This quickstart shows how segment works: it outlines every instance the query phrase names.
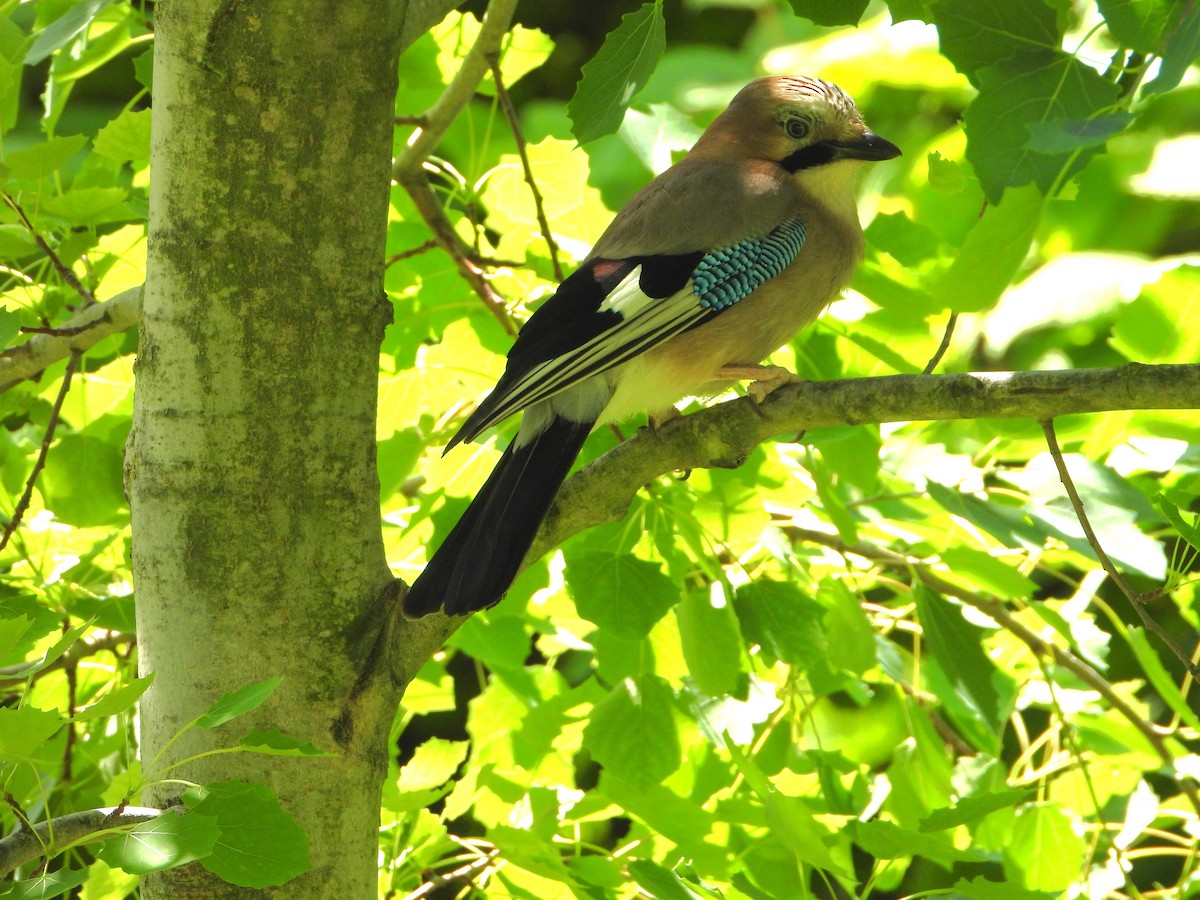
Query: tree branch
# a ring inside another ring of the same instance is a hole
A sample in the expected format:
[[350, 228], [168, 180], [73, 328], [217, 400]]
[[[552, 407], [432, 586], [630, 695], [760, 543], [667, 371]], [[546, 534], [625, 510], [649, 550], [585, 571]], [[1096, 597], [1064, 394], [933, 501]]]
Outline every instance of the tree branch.
[[36, 334], [27, 341], [9, 348], [0, 354], [0, 392], [8, 389], [21, 381], [35, 377], [50, 365], [75, 353], [82, 353], [106, 337], [126, 330], [138, 322], [141, 307], [142, 285], [125, 291], [105, 301], [94, 303], [51, 331]]
[[1200, 365], [1129, 365], [1113, 368], [1051, 371], [889, 376], [790, 385], [773, 392], [760, 405], [741, 397], [665, 423], [652, 435], [643, 430], [571, 477], [561, 489], [527, 559], [533, 560], [585, 528], [622, 518], [637, 489], [672, 470], [739, 466], [756, 446], [773, 437], [812, 428], [888, 422], [969, 418], [1026, 418], [1037, 421], [1063, 415], [1123, 410], [1200, 409]]
[[404, 150], [393, 164], [393, 178], [410, 195], [422, 218], [430, 228], [439, 244], [453, 259], [459, 272], [509, 334], [515, 334], [515, 329], [502, 301], [491, 288], [474, 258], [474, 250], [459, 237], [434, 193], [425, 168], [426, 161], [451, 125], [474, 95], [480, 82], [489, 70], [489, 60], [496, 57], [509, 28], [517, 0], [491, 0], [475, 43], [460, 63], [458, 72], [434, 104], [421, 118], [422, 125], [416, 129]]
[[122, 826], [132, 825], [154, 819], [164, 814], [164, 810], [147, 807], [111, 807], [81, 811], [44, 821], [0, 839], [0, 877], [48, 853], [52, 854], [70, 845], [81, 842], [93, 835]]

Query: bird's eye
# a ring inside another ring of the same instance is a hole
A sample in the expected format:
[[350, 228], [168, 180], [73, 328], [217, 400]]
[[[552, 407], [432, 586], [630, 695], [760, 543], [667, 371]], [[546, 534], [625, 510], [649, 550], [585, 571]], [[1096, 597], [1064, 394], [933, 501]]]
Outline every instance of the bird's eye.
[[797, 140], [801, 139], [807, 136], [809, 132], [809, 123], [803, 119], [797, 118], [790, 118], [783, 124], [786, 132], [790, 138]]

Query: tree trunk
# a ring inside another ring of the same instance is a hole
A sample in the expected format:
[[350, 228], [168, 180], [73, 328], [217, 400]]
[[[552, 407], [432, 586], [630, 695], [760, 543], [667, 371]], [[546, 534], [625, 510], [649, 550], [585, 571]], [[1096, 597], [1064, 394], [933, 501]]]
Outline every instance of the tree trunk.
[[[276, 728], [340, 755], [322, 760], [237, 753], [189, 761], [169, 776], [199, 783], [233, 778], [265, 782], [308, 835], [313, 869], [270, 895], [312, 898], [375, 897], [378, 816], [395, 692], [389, 682], [348, 701], [365, 662], [347, 635], [391, 580], [381, 542], [374, 446], [378, 348], [391, 311], [382, 290], [396, 67], [405, 4], [380, 0], [259, 0], [166, 0], [157, 6], [149, 256], [141, 329], [134, 424], [127, 455], [141, 669], [157, 678], [142, 702], [141, 732], [144, 766], [164, 752], [157, 771], [210, 748], [234, 745], [250, 728]], [[265, 705], [227, 726], [192, 731], [169, 747], [171, 737], [225, 693], [275, 675], [285, 680]], [[195, 864], [147, 879], [143, 897], [215, 897], [248, 895]], [[181, 793], [177, 783], [149, 787], [142, 801], [162, 806]]]

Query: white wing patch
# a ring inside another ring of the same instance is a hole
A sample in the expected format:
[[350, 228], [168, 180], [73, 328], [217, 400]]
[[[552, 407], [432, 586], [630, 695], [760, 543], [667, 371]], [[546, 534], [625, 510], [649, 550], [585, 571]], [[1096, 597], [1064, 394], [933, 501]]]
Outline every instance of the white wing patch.
[[683, 289], [668, 297], [651, 298], [641, 290], [639, 284], [642, 266], [638, 265], [626, 276], [599, 306], [598, 313], [614, 312], [623, 317], [619, 323], [571, 350], [533, 366], [510, 386], [505, 396], [478, 427], [480, 431], [524, 408], [555, 395], [588, 377], [616, 366], [681, 332], [714, 313], [701, 307], [690, 280]]

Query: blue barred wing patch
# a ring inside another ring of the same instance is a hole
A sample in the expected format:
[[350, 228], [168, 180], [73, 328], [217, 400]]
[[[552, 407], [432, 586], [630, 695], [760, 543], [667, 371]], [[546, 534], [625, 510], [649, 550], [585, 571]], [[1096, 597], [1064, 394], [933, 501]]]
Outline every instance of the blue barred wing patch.
[[702, 308], [717, 312], [724, 310], [750, 294], [768, 280], [776, 276], [792, 263], [804, 244], [806, 232], [803, 220], [798, 215], [786, 221], [761, 238], [742, 241], [729, 247], [707, 253], [700, 261], [692, 275], [692, 288]]

